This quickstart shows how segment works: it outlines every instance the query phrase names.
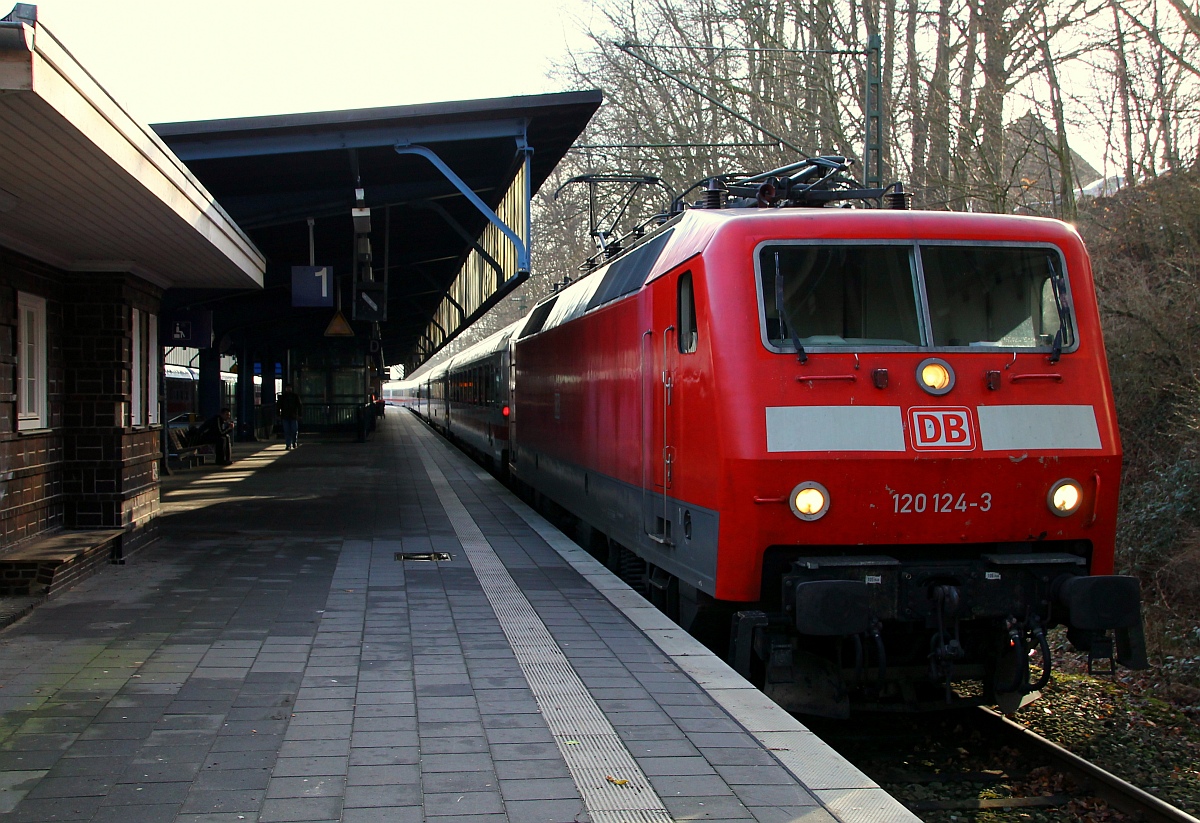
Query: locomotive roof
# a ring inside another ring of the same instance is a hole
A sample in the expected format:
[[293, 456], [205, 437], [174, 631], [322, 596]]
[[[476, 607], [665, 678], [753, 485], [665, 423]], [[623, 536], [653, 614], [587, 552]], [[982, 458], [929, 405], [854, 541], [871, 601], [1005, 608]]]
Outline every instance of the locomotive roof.
[[712, 209], [690, 208], [569, 286], [539, 302], [523, 322], [519, 338], [548, 330], [632, 293], [712, 245], [722, 235], [732, 236], [761, 235], [763, 240], [781, 236], [785, 226], [788, 238], [802, 239], [891, 240], [910, 242], [918, 240], [1022, 240], [1031, 242], [1080, 243], [1074, 226], [1049, 218], [1008, 215], [880, 209], [818, 208], [734, 208]]

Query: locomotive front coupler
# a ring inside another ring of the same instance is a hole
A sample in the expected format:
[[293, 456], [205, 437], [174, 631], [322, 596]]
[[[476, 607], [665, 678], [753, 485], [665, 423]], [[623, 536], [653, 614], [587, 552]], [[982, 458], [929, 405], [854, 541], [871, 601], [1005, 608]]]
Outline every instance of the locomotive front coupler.
[[[955, 662], [966, 656], [960, 638], [959, 610], [962, 605], [961, 594], [957, 586], [943, 584], [931, 587], [929, 592], [930, 600], [933, 601], [937, 627], [930, 639], [930, 647], [929, 660], [931, 681], [943, 683], [947, 703], [951, 703], [953, 698], [952, 689]], [[953, 631], [948, 633], [946, 627], [948, 621], [952, 621]]]

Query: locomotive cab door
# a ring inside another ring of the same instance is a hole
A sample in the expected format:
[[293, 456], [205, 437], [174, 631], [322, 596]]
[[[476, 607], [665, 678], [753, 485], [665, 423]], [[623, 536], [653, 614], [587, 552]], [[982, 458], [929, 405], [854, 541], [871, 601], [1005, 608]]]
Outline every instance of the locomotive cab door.
[[[691, 296], [691, 274], [674, 272], [659, 278], [651, 284], [646, 305], [646, 324], [641, 343], [642, 381], [642, 501], [644, 531], [649, 538], [668, 547], [675, 544], [671, 503], [678, 467], [678, 452], [676, 446], [679, 406], [676, 395], [675, 375], [681, 344], [679, 333], [681, 317], [681, 289], [686, 292], [687, 306], [694, 306]], [[684, 323], [695, 323], [693, 307]]]

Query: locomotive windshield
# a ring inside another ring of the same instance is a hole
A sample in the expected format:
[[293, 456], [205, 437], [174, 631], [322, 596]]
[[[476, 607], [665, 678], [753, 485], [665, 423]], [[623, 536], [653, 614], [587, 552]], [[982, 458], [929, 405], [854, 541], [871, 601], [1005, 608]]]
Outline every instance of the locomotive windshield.
[[826, 243], [772, 243], [760, 247], [757, 261], [766, 340], [774, 348], [838, 346], [863, 347], [967, 347], [1044, 348], [1070, 346], [1072, 339], [1061, 258], [1054, 248], [950, 244], [848, 244]]

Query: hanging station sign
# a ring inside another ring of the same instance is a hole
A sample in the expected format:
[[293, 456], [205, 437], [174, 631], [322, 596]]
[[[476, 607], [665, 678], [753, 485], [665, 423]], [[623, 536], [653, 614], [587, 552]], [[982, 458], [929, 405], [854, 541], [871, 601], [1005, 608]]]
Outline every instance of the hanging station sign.
[[334, 280], [333, 268], [329, 266], [312, 266], [292, 266], [292, 307], [330, 307], [334, 305], [336, 284]]

